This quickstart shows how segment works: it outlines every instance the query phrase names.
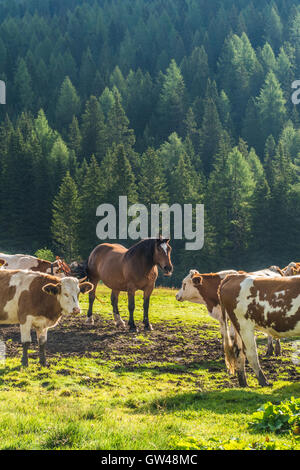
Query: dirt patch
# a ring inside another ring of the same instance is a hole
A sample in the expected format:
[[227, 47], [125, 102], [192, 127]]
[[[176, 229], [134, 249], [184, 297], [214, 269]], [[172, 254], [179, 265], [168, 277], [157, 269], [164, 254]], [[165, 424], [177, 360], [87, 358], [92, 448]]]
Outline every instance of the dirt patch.
[[[215, 336], [211, 325], [175, 324], [166, 322], [156, 323], [152, 332], [147, 333], [143, 331], [143, 324], [138, 324], [138, 333], [132, 333], [127, 330], [121, 330], [116, 328], [112, 320], [107, 320], [95, 315], [95, 325], [86, 325], [84, 317], [65, 316], [61, 323], [48, 332], [47, 357], [96, 357], [102, 360], [115, 363], [115, 368], [125, 368], [129, 370], [146, 367], [155, 362], [152, 368], [157, 368], [161, 372], [165, 371], [177, 373], [181, 370], [193, 373], [193, 368], [203, 367], [213, 374], [219, 371], [225, 371], [222, 342], [216, 327]], [[287, 343], [283, 348], [283, 356], [270, 358], [264, 357], [265, 345], [260, 346], [260, 359], [262, 368], [270, 380], [276, 380], [278, 373], [283, 374], [283, 379], [295, 382], [300, 381], [299, 368], [285, 358], [292, 356]], [[21, 348], [19, 327], [11, 326], [1, 326], [0, 337], [6, 343], [6, 353], [8, 357], [21, 356]], [[31, 349], [36, 351], [31, 357], [37, 357], [37, 344], [34, 330], [32, 336], [33, 341]]]

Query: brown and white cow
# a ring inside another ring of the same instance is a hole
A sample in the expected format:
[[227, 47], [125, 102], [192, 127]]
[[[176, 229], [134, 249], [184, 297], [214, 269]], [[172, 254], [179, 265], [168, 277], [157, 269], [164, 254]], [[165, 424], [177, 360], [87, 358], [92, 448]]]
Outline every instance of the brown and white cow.
[[[196, 270], [191, 270], [188, 276], [183, 280], [181, 288], [176, 295], [176, 300], [181, 301], [188, 301], [205, 305], [211, 317], [219, 321], [222, 338], [224, 333], [224, 323], [218, 294], [218, 290], [222, 280], [229, 274], [235, 275], [239, 274], [246, 273], [242, 271], [229, 270], [216, 273], [205, 274], [201, 274]], [[281, 271], [277, 266], [272, 266], [269, 268], [254, 272], [253, 275], [263, 277], [282, 277]], [[272, 336], [268, 336], [267, 356], [272, 355], [274, 350]], [[280, 356], [281, 350], [280, 341], [276, 339], [275, 350], [275, 354]], [[234, 331], [231, 329], [231, 335], [234, 336]]]
[[0, 270], [0, 324], [20, 324], [21, 339], [23, 350], [22, 365], [28, 366], [28, 350], [31, 339], [31, 327], [35, 328], [37, 335], [39, 346], [40, 363], [45, 366], [46, 362], [45, 349], [47, 339], [47, 330], [55, 326], [58, 322], [63, 314], [79, 314], [80, 310], [78, 297], [80, 292], [83, 293], [89, 292], [93, 287], [92, 283], [86, 282], [81, 283], [78, 279], [71, 277], [67, 277], [61, 278], [43, 273], [26, 270]]
[[[240, 386], [247, 386], [245, 371], [245, 358], [247, 358], [257, 377], [260, 385], [264, 386], [269, 385], [259, 365], [254, 331], [257, 329], [278, 339], [300, 335], [300, 276], [275, 278], [266, 278], [247, 275], [228, 275], [221, 283], [219, 291], [220, 301], [225, 328], [224, 341], [225, 359], [231, 373], [237, 372]], [[239, 341], [233, 344], [230, 337], [227, 320], [227, 314], [235, 328]]]
[[238, 274], [238, 272], [233, 270], [223, 271], [217, 273], [201, 274], [196, 270], [190, 270], [189, 274], [182, 282], [182, 286], [176, 295], [176, 300], [181, 302], [186, 301], [191, 301], [189, 302], [205, 305], [211, 317], [220, 322], [220, 329], [223, 337], [223, 321], [218, 294], [218, 289], [222, 280], [229, 274]]
[[300, 273], [300, 263], [292, 262], [289, 265], [282, 269], [283, 275], [286, 276], [292, 276], [299, 275]]
[[0, 260], [3, 260], [4, 262], [2, 266], [3, 269], [28, 269], [32, 271], [37, 271], [57, 275], [65, 276], [65, 270], [69, 268], [64, 261], [58, 258], [57, 258], [55, 262], [52, 262], [35, 257], [30, 255], [20, 254], [11, 255], [2, 253], [0, 253]]

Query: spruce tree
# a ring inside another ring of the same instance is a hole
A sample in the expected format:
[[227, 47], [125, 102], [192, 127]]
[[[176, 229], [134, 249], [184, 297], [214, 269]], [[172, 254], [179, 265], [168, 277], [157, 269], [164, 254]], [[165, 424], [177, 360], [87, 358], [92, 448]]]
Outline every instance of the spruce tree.
[[77, 187], [74, 181], [68, 171], [62, 182], [58, 193], [55, 197], [53, 203], [53, 214], [51, 228], [54, 245], [57, 247], [58, 253], [62, 256], [69, 262], [75, 259], [78, 255], [78, 236], [79, 214], [80, 207]]
[[96, 227], [97, 223], [96, 210], [101, 203], [106, 202], [104, 198], [106, 187], [106, 181], [105, 181], [96, 158], [92, 155], [89, 165], [81, 169], [79, 192], [80, 196], [80, 221], [78, 230], [80, 254], [84, 257], [87, 257], [94, 247], [99, 241], [96, 236]]
[[99, 163], [105, 154], [107, 147], [107, 129], [104, 120], [104, 116], [100, 104], [96, 97], [91, 96], [86, 104], [84, 113], [82, 117], [81, 133], [82, 137], [82, 154], [85, 159], [90, 159], [91, 155], [95, 155]]
[[58, 125], [60, 129], [66, 129], [67, 126], [69, 126], [74, 116], [78, 115], [80, 108], [80, 99], [78, 95], [74, 86], [73, 86], [69, 77], [66, 77], [63, 82], [61, 86], [57, 102], [56, 111], [56, 118]]
[[274, 73], [270, 71], [266, 78], [263, 86], [257, 99], [258, 112], [264, 140], [271, 134], [275, 139], [278, 137], [286, 118], [286, 101], [284, 98], [282, 90], [278, 81]]

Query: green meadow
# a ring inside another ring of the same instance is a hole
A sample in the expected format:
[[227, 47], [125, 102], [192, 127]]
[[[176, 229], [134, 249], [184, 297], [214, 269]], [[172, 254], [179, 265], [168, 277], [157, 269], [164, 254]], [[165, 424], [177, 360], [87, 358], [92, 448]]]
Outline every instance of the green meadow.
[[[272, 444], [275, 448], [300, 449], [300, 443], [296, 435], [259, 432], [251, 427], [252, 415], [260, 406], [269, 401], [277, 404], [284, 400], [300, 396], [300, 366], [292, 361], [293, 342], [283, 342], [283, 355], [279, 358], [265, 358], [266, 338], [260, 334], [257, 340], [262, 367], [273, 386], [266, 388], [259, 387], [251, 370], [247, 368], [249, 388], [243, 389], [238, 387], [236, 378], [229, 376], [225, 368], [218, 325], [201, 306], [189, 303], [178, 303], [175, 299], [175, 290], [157, 288], [151, 298], [150, 315], [153, 331], [145, 334], [142, 323], [142, 294], [137, 294], [135, 316], [138, 328], [138, 333], [130, 333], [126, 330], [117, 330], [112, 319], [109, 290], [99, 285], [97, 295], [102, 301], [95, 303], [95, 325], [86, 326], [87, 295], [81, 298], [82, 314], [75, 318], [64, 317], [59, 325], [49, 332], [48, 359], [49, 367], [41, 368], [38, 363], [36, 338], [34, 334], [28, 369], [20, 367], [21, 346], [17, 328], [1, 329], [7, 348], [6, 361], [0, 364], [0, 449], [49, 449], [158, 450], [199, 448], [212, 445], [220, 448], [265, 447]], [[120, 295], [120, 313], [124, 320], [128, 318], [126, 295]]]

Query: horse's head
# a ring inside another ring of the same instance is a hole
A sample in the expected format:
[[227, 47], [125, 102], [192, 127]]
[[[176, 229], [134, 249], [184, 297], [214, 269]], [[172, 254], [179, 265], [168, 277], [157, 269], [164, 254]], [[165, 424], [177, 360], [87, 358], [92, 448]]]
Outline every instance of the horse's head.
[[169, 244], [170, 239], [165, 239], [161, 237], [158, 239], [156, 239], [155, 247], [154, 252], [154, 261], [163, 271], [165, 276], [171, 276], [173, 272], [173, 266], [171, 260], [171, 250], [172, 250]]

